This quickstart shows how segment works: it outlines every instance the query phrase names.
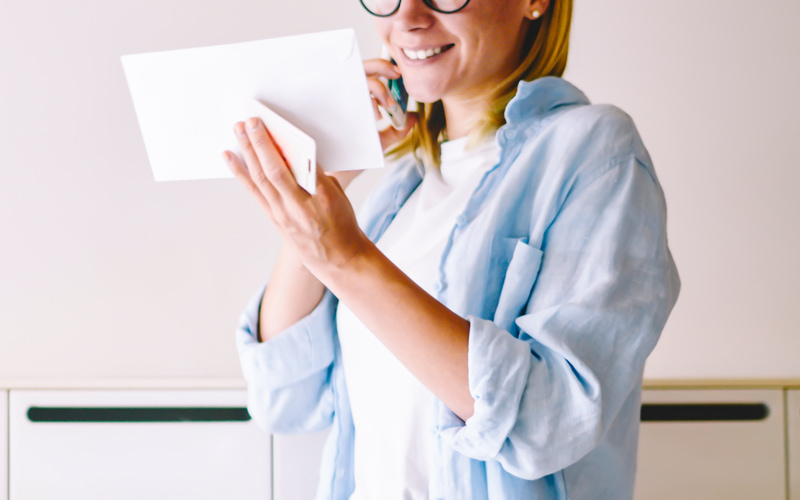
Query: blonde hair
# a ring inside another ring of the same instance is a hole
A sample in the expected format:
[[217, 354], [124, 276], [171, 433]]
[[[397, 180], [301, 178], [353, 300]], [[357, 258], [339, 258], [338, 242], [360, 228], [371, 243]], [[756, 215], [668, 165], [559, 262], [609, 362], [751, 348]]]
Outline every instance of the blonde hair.
[[[542, 17], [530, 23], [523, 48], [523, 57], [517, 69], [495, 87], [490, 104], [471, 135], [470, 143], [487, 137], [505, 123], [504, 112], [508, 103], [516, 94], [518, 83], [523, 80], [531, 81], [544, 76], [563, 76], [567, 61], [573, 0], [552, 0], [550, 5]], [[418, 109], [418, 121], [405, 138], [390, 149], [387, 154], [392, 157], [398, 157], [410, 153], [414, 154], [425, 166], [438, 168], [440, 164], [440, 150], [439, 139], [446, 126], [443, 104], [441, 100], [433, 103], [419, 104]]]

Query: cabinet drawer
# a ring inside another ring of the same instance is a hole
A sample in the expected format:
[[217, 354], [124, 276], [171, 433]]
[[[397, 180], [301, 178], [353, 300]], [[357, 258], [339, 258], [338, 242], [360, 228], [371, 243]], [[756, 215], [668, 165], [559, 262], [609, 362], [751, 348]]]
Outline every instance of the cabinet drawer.
[[787, 392], [787, 414], [788, 448], [789, 452], [788, 459], [790, 500], [800, 500], [800, 390], [791, 390]]
[[0, 389], [0, 500], [8, 500], [8, 449], [8, 392]]
[[9, 400], [10, 476], [10, 500], [36, 500], [46, 498], [73, 499], [172, 499], [179, 498], [206, 499], [230, 498], [266, 500], [270, 498], [270, 438], [246, 415], [246, 391], [11, 391]]
[[635, 500], [672, 500], [680, 498], [695, 498], [707, 500], [739, 498], [765, 500], [785, 500], [785, 464], [783, 392], [779, 390], [648, 390], [643, 393], [642, 423], [640, 427], [640, 435]]
[[323, 431], [309, 434], [287, 435], [273, 435], [273, 462], [274, 500], [313, 500], [318, 486], [322, 451], [330, 430]]

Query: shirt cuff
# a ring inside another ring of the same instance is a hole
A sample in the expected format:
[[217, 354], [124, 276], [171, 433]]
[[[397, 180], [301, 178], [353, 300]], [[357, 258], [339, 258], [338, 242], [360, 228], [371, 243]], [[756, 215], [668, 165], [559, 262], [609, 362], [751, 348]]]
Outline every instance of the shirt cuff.
[[475, 401], [473, 414], [465, 423], [443, 405], [439, 414], [438, 429], [444, 443], [460, 453], [474, 459], [486, 461], [496, 458], [516, 422], [521, 400], [529, 375], [532, 355], [528, 343], [516, 338], [490, 321], [469, 316], [470, 327], [468, 351], [468, 380], [470, 392]]
[[333, 319], [338, 300], [327, 290], [314, 310], [307, 316], [266, 342], [258, 342], [258, 335], [260, 306], [265, 287], [262, 287], [249, 303], [241, 317], [236, 337], [236, 342], [240, 357], [244, 377], [248, 383], [257, 383], [277, 388], [288, 386], [328, 367], [334, 361]]

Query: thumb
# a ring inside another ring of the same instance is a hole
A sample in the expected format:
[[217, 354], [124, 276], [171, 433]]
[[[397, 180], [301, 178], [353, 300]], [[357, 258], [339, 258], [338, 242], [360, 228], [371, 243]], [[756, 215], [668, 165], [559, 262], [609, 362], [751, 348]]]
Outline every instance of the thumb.
[[345, 189], [340, 182], [335, 176], [329, 175], [324, 172], [321, 166], [317, 163], [316, 170], [316, 179], [317, 193], [319, 193], [320, 189], [324, 189], [331, 185], [335, 186], [335, 188], [344, 193]]

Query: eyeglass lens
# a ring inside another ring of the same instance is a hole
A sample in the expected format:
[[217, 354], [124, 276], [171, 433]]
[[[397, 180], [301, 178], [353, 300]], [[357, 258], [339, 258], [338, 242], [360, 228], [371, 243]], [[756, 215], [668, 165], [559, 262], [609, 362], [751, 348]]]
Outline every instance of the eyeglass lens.
[[[396, 12], [399, 8], [401, 0], [360, 0], [362, 4], [371, 14], [383, 17], [391, 15]], [[436, 11], [443, 13], [453, 13], [465, 7], [469, 0], [423, 0], [426, 5]]]

